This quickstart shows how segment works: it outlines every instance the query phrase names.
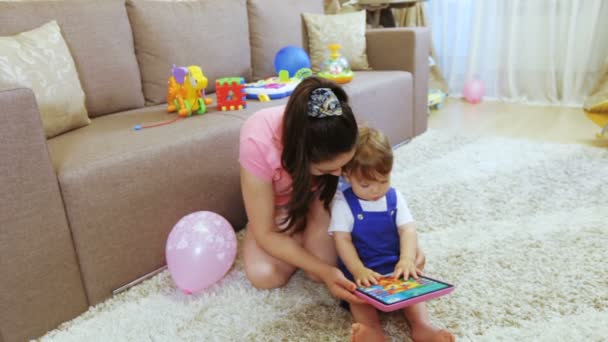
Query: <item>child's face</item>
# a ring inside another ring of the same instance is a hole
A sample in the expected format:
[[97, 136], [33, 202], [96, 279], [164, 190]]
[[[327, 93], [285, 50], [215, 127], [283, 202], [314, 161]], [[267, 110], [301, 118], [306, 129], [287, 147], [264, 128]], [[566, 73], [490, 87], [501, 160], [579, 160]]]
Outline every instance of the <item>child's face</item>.
[[376, 179], [372, 180], [368, 179], [356, 174], [345, 175], [351, 185], [354, 193], [357, 197], [363, 200], [370, 201], [375, 201], [379, 199], [385, 195], [388, 191], [390, 187], [390, 174], [386, 175], [377, 175]]

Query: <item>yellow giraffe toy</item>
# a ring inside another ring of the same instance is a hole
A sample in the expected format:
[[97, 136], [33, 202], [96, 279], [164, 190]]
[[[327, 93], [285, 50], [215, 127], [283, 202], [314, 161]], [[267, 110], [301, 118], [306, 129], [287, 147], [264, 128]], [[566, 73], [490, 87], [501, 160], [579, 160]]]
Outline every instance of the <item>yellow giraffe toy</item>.
[[172, 75], [168, 80], [167, 103], [167, 108], [168, 112], [173, 112], [177, 111], [179, 116], [184, 117], [192, 115], [193, 112], [200, 114], [206, 113], [206, 106], [211, 104], [211, 99], [205, 98], [204, 91], [208, 84], [208, 80], [205, 76], [200, 67], [196, 66], [180, 67], [172, 65]]

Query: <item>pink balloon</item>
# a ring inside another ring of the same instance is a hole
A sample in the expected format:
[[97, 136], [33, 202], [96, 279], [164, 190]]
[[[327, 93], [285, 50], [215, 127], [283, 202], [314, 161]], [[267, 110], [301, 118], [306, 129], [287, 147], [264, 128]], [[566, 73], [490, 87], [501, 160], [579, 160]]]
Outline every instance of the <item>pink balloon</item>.
[[485, 89], [483, 81], [476, 79], [471, 79], [465, 83], [463, 90], [463, 95], [466, 100], [470, 103], [475, 104], [481, 102], [484, 94]]
[[166, 258], [169, 271], [176, 285], [187, 294], [199, 292], [223, 278], [232, 265], [236, 257], [237, 245], [236, 235], [233, 228], [227, 220], [221, 216], [212, 212], [200, 211], [185, 216], [174, 226], [168, 237], [166, 245]]

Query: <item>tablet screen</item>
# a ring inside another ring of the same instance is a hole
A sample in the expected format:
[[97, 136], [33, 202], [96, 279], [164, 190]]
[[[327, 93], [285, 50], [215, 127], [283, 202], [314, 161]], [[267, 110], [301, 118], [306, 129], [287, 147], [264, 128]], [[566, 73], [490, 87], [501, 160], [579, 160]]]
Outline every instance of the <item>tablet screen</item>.
[[406, 281], [403, 278], [396, 280], [390, 275], [386, 275], [378, 280], [378, 285], [373, 285], [369, 287], [362, 288], [358, 288], [359, 291], [370, 297], [387, 305], [393, 304], [451, 287], [452, 285], [429, 278], [421, 276], [416, 281], [413, 277]]

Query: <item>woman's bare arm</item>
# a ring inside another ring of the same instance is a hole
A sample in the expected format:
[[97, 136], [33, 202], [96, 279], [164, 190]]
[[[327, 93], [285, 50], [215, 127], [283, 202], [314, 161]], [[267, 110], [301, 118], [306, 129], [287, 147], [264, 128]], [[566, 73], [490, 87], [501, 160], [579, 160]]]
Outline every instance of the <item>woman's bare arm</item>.
[[353, 304], [360, 304], [364, 302], [351, 292], [357, 287], [345, 277], [339, 269], [325, 263], [302, 247], [295, 239], [284, 233], [278, 231], [275, 223], [274, 200], [274, 192], [271, 183], [262, 181], [245, 169], [241, 167], [241, 181], [242, 191], [249, 222], [249, 229], [257, 243], [265, 252], [274, 257], [301, 269], [322, 279], [332, 294], [336, 297], [347, 301]]
[[270, 255], [287, 263], [302, 269], [310, 273], [320, 276], [329, 266], [303, 248], [298, 242], [287, 234], [279, 232], [275, 223], [274, 198], [273, 188], [271, 183], [262, 181], [246, 169], [241, 168], [241, 179], [242, 191], [246, 210], [249, 221], [248, 228], [253, 235], [258, 245], [266, 252]]

